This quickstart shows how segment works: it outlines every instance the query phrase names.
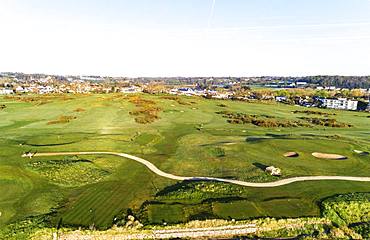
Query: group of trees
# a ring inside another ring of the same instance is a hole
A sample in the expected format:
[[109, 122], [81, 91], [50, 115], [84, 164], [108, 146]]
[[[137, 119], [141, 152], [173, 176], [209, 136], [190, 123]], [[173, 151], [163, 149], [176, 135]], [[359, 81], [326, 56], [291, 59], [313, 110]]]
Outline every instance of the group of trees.
[[307, 97], [305, 96], [311, 97], [315, 96], [323, 98], [336, 98], [340, 97], [349, 98], [365, 98], [369, 97], [369, 93], [361, 90], [360, 89], [356, 89], [348, 90], [349, 89], [341, 90], [335, 90], [331, 91], [325, 90], [317, 90], [306, 88], [308, 89], [286, 89], [275, 91], [275, 96], [284, 96], [289, 98], [294, 97]]
[[295, 82], [299, 81], [306, 82], [310, 85], [317, 85], [326, 87], [333, 86], [340, 88], [346, 88], [350, 89], [361, 88], [367, 89], [370, 88], [370, 76], [335, 76], [319, 75], [317, 76], [293, 77], [257, 77], [249, 79], [249, 83], [256, 84], [264, 84], [282, 82], [288, 83], [289, 82]]
[[308, 77], [302, 78], [309, 83], [316, 84], [318, 84], [322, 86], [334, 86], [342, 88], [347, 88], [351, 89], [358, 88], [370, 88], [370, 76], [310, 76], [312, 77]]

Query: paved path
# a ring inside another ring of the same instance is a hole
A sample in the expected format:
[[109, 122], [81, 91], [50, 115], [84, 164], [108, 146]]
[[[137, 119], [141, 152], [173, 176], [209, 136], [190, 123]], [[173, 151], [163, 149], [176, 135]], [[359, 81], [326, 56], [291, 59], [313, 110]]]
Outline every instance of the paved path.
[[23, 157], [31, 157], [54, 156], [79, 155], [114, 155], [119, 156], [136, 161], [144, 165], [157, 175], [167, 178], [180, 181], [189, 180], [193, 180], [216, 181], [230, 183], [239, 185], [243, 186], [264, 188], [269, 187], [275, 187], [285, 185], [296, 182], [306, 181], [325, 180], [336, 180], [349, 181], [370, 182], [370, 177], [362, 177], [340, 176], [314, 176], [294, 177], [280, 180], [272, 182], [260, 183], [247, 182], [243, 181], [210, 177], [190, 177], [178, 176], [164, 172], [156, 167], [155, 165], [148, 161], [144, 159], [131, 155], [123, 153], [111, 152], [55, 152], [53, 153], [37, 153], [33, 155], [25, 154], [24, 153]]

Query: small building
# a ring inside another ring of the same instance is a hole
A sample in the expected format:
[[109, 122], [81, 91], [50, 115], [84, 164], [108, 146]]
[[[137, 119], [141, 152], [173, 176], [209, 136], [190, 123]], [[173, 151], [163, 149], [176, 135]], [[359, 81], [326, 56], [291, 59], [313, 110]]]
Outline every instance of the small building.
[[14, 91], [12, 89], [0, 88], [0, 95], [7, 95], [14, 94]]
[[191, 88], [181, 88], [177, 89], [178, 94], [183, 95], [190, 96], [195, 95], [195, 91]]
[[287, 101], [287, 97], [285, 96], [276, 96], [275, 99], [277, 102], [283, 102]]
[[264, 170], [268, 173], [270, 173], [270, 175], [275, 176], [281, 176], [281, 169], [277, 168], [273, 166], [270, 166], [268, 167]]
[[298, 81], [297, 83], [296, 81], [296, 86], [299, 87], [305, 86], [309, 84], [308, 83], [304, 81]]

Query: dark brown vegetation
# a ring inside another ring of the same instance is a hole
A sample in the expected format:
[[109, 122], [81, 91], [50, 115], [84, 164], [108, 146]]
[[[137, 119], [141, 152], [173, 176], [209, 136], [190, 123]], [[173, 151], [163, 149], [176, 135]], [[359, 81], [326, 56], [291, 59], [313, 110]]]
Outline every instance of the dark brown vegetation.
[[2, 110], [6, 108], [6, 105], [2, 104], [1, 106], [0, 104], [0, 110]]
[[292, 112], [295, 114], [301, 113], [305, 114], [310, 115], [319, 115], [323, 116], [336, 115], [335, 113], [327, 113], [319, 111], [309, 110], [299, 111], [301, 110], [296, 110]]
[[217, 112], [217, 114], [222, 114], [224, 118], [228, 118], [227, 122], [233, 124], [250, 124], [248, 123], [261, 127], [298, 127], [302, 126], [305, 127], [309, 127], [309, 125], [303, 122], [299, 121], [286, 120], [280, 119], [276, 119], [275, 117], [267, 115], [252, 115], [241, 113], [237, 113], [226, 111], [220, 111], [222, 112]]
[[63, 116], [59, 116], [58, 119], [50, 121], [47, 123], [48, 125], [57, 124], [63, 124], [68, 123], [73, 120], [77, 118], [78, 117], [73, 116], [69, 116], [61, 115]]
[[218, 104], [217, 106], [221, 107], [225, 107], [223, 108], [228, 107], [227, 105], [223, 104]]
[[85, 109], [81, 108], [77, 108], [73, 111], [76, 112], [82, 112], [87, 111]]
[[146, 124], [151, 123], [160, 118], [158, 115], [159, 113], [162, 109], [159, 107], [157, 107], [155, 102], [151, 100], [144, 99], [139, 96], [131, 96], [129, 102], [134, 103], [137, 109], [134, 110], [129, 113], [134, 116], [135, 116], [135, 121], [138, 123], [142, 124]]
[[303, 117], [299, 118], [302, 119], [312, 124], [317, 125], [328, 127], [344, 128], [348, 127], [352, 127], [352, 125], [350, 124], [339, 122], [335, 119], [329, 118], [316, 118]]

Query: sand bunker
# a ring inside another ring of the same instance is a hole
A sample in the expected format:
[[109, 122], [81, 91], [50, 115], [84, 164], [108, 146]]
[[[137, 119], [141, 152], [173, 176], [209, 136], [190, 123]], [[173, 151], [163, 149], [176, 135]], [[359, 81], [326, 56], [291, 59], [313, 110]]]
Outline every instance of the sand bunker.
[[297, 157], [300, 155], [296, 152], [287, 152], [282, 155], [285, 157]]
[[354, 150], [354, 152], [360, 155], [369, 155], [369, 152], [357, 150]]
[[326, 159], [343, 160], [348, 158], [345, 156], [340, 155], [336, 154], [329, 154], [323, 153], [316, 152], [312, 153], [312, 155], [317, 158]]
[[233, 142], [226, 142], [228, 143], [224, 143], [224, 145], [235, 145], [237, 143]]

